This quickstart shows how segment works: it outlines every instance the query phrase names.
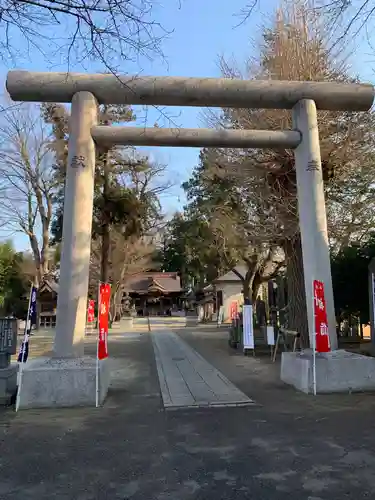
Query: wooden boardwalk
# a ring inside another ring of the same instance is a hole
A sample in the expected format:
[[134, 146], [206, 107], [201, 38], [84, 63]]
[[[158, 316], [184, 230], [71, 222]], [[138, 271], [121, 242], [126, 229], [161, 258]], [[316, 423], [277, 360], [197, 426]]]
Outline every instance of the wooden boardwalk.
[[186, 344], [180, 337], [171, 331], [165, 330], [160, 330], [151, 333], [163, 401], [165, 409], [182, 408], [236, 406], [241, 406], [255, 404], [252, 400], [231, 383], [225, 376], [210, 364], [193, 349]]

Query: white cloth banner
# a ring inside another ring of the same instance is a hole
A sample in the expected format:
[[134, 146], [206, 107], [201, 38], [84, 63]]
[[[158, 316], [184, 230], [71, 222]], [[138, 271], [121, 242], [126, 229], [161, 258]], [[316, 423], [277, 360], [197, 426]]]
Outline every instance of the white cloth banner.
[[220, 306], [218, 314], [218, 318], [217, 322], [219, 326], [222, 324], [224, 316], [224, 307], [222, 306]]
[[254, 349], [254, 341], [253, 318], [253, 309], [252, 305], [244, 305], [243, 308], [243, 345], [244, 349]]
[[274, 327], [272, 326], [267, 326], [267, 344], [270, 346], [274, 346], [275, 344], [275, 340]]
[[203, 319], [204, 313], [204, 311], [202, 306], [198, 306], [198, 320], [200, 323]]

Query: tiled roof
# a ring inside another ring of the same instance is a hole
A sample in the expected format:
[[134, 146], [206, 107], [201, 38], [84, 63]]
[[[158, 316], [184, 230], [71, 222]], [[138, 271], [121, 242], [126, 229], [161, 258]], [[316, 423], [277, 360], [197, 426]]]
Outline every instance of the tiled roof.
[[124, 292], [145, 294], [149, 292], [158, 291], [162, 293], [181, 292], [181, 286], [180, 277], [175, 273], [151, 273], [142, 273], [133, 277], [124, 285], [123, 290]]
[[51, 291], [55, 292], [57, 294], [59, 289], [59, 285], [55, 280], [51, 279], [47, 279], [45, 280], [44, 280], [39, 290], [41, 292], [45, 291], [43, 290]]
[[[180, 278], [176, 272], [164, 273], [159, 272], [157, 273], [150, 272], [148, 273], [141, 273], [132, 277], [122, 289], [127, 292], [144, 293], [155, 291], [159, 291], [162, 293], [178, 292], [182, 291]], [[41, 293], [46, 290], [55, 292], [57, 295], [59, 288], [58, 282], [48, 279], [43, 282], [40, 288]]]

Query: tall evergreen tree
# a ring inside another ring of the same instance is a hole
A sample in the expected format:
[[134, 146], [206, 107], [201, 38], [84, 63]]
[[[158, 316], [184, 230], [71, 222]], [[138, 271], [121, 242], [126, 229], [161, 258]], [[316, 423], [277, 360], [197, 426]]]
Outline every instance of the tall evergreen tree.
[[[282, 150], [251, 150], [224, 152], [220, 163], [231, 175], [236, 174], [253, 195], [259, 205], [269, 215], [259, 231], [268, 233], [269, 241], [276, 242], [283, 247], [286, 258], [289, 305], [288, 317], [290, 328], [299, 330], [307, 342], [307, 324], [300, 231], [299, 231], [295, 173], [293, 152]], [[348, 74], [344, 64], [340, 64], [340, 59], [328, 51], [325, 18], [308, 9], [304, 1], [291, 2], [287, 0], [277, 12], [272, 26], [264, 29], [263, 42], [259, 50], [259, 56], [248, 65], [245, 77], [252, 79], [335, 81], [347, 82], [354, 81]], [[369, 151], [373, 149], [375, 120], [373, 113], [319, 112], [318, 116], [322, 159], [328, 208], [328, 212], [332, 213], [330, 202], [336, 200], [336, 211], [337, 215], [337, 202], [347, 188], [354, 174], [362, 169], [373, 172], [374, 166]], [[222, 126], [243, 129], [267, 129], [276, 130], [292, 128], [290, 112], [277, 110], [225, 109], [221, 118]], [[222, 60], [223, 74], [228, 77], [244, 77], [243, 72]], [[339, 235], [336, 231], [336, 245]]]
[[13, 314], [19, 318], [23, 318], [27, 308], [27, 301], [25, 297], [29, 288], [29, 284], [22, 271], [23, 254], [15, 251], [11, 242], [0, 243], [0, 310], [3, 315]]

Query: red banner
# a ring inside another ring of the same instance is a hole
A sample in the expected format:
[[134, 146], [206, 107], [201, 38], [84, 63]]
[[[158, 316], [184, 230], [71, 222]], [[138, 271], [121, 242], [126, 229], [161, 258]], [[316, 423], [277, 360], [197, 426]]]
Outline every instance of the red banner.
[[98, 359], [100, 360], [104, 359], [108, 357], [108, 349], [107, 345], [109, 324], [109, 315], [110, 299], [111, 289], [110, 284], [101, 283], [99, 287], [99, 298], [98, 321], [98, 327], [99, 331], [98, 338]]
[[314, 302], [315, 335], [316, 343], [315, 347], [317, 352], [323, 353], [324, 352], [330, 352], [330, 344], [328, 328], [328, 324], [326, 306], [324, 291], [324, 283], [320, 281], [314, 280], [313, 284]]
[[89, 323], [93, 323], [95, 320], [95, 301], [93, 300], [89, 300], [88, 304], [87, 315], [87, 322]]
[[233, 320], [237, 318], [238, 316], [238, 303], [237, 301], [233, 301], [231, 304], [230, 309], [230, 319]]

